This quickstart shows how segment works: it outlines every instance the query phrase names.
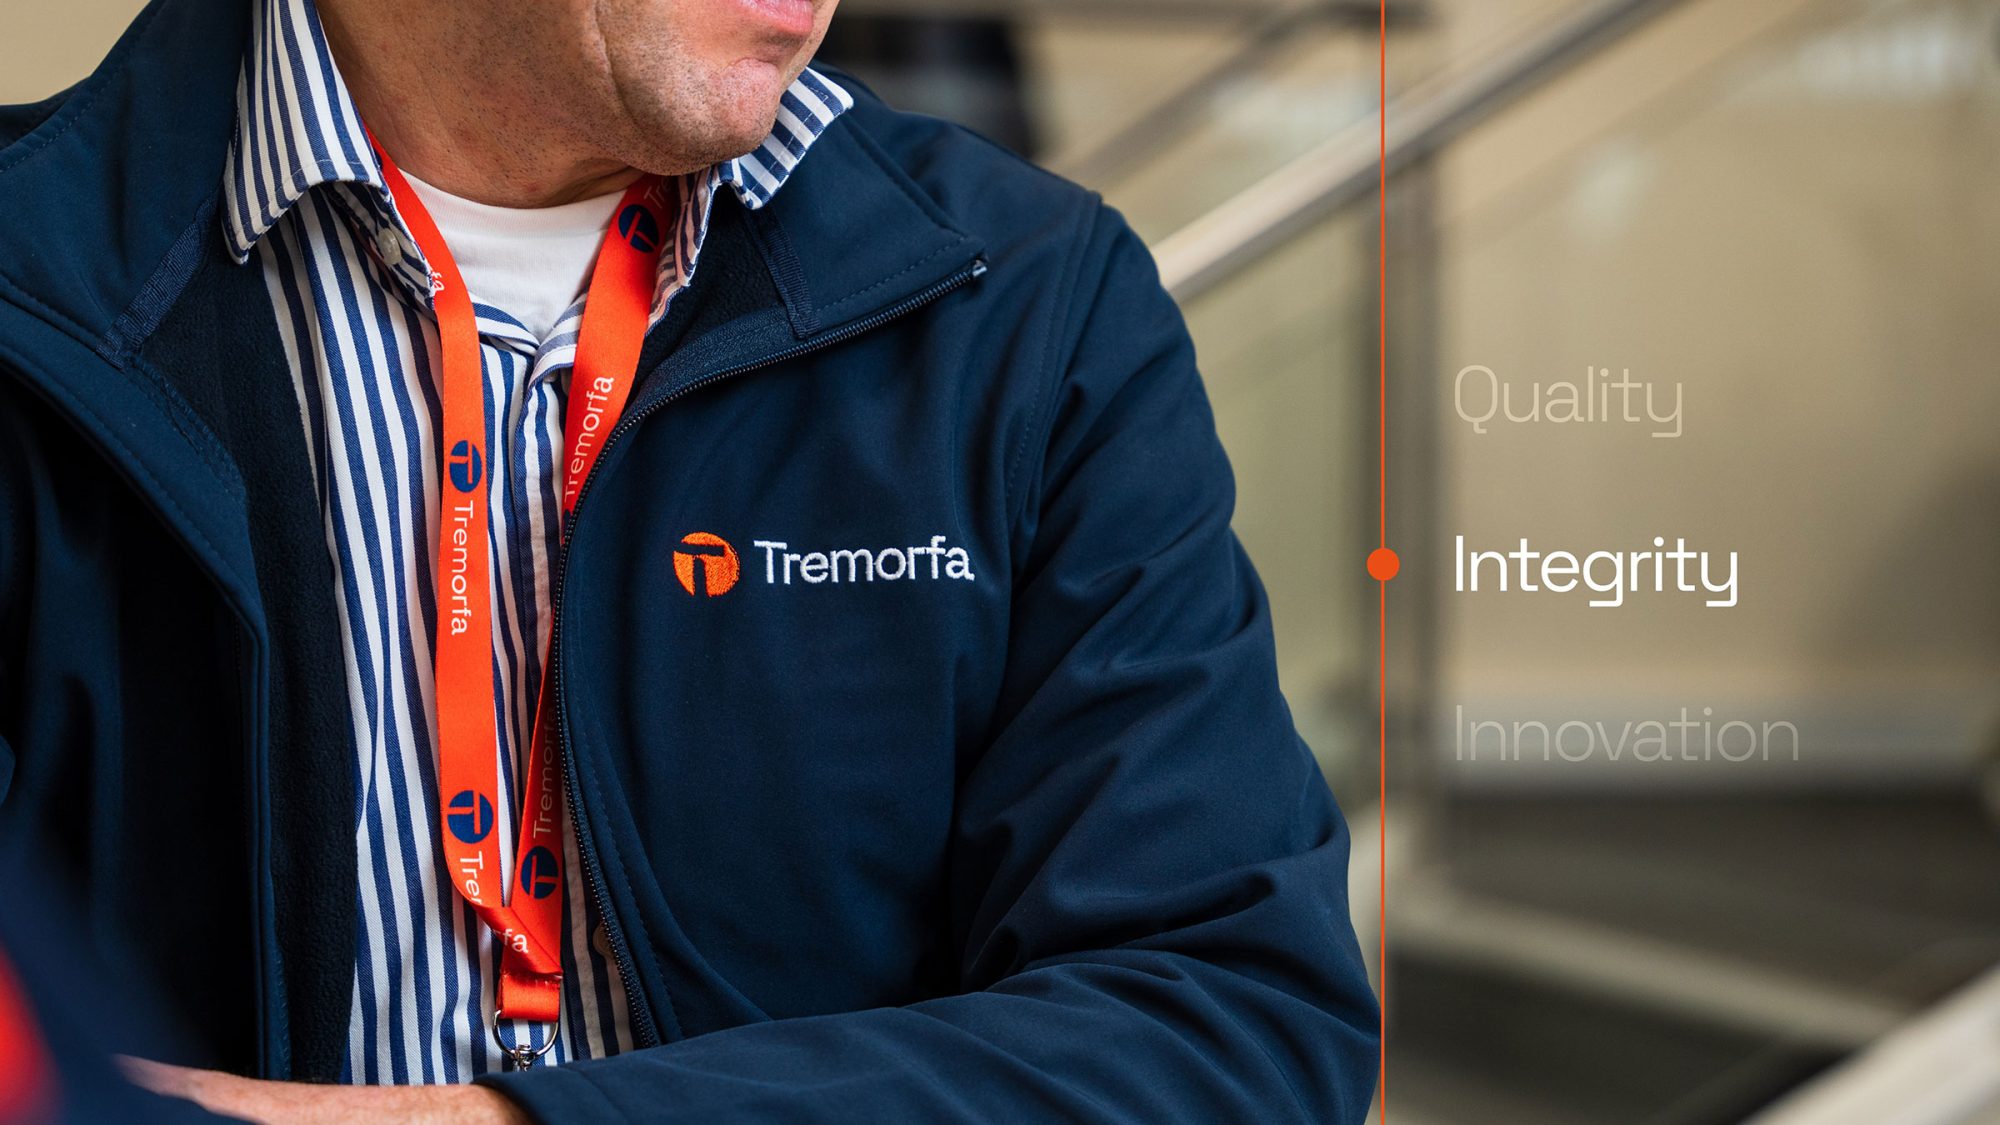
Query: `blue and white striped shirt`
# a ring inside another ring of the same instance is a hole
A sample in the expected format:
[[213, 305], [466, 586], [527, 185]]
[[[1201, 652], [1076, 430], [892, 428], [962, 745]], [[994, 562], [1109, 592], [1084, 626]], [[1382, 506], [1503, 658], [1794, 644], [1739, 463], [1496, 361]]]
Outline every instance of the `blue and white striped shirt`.
[[[500, 953], [491, 934], [454, 893], [439, 845], [433, 662], [440, 413], [437, 328], [429, 308], [428, 266], [395, 208], [310, 0], [257, 0], [252, 39], [239, 86], [237, 128], [223, 186], [224, 237], [238, 262], [255, 259], [266, 280], [297, 391], [336, 580], [357, 780], [354, 811], [359, 863], [358, 942], [344, 1079], [360, 1083], [462, 1082], [502, 1064], [491, 1030]], [[487, 390], [488, 438], [495, 465], [488, 488], [500, 771], [508, 787], [529, 734], [550, 624], [551, 573], [560, 543], [559, 433], [584, 300], [575, 301], [545, 342], [474, 294]], [[771, 136], [755, 151], [682, 179], [684, 207], [674, 244], [662, 256], [653, 319], [691, 279], [715, 194], [726, 183], [750, 209], [764, 205], [851, 97], [809, 69], [788, 90]], [[625, 996], [586, 890], [572, 827], [568, 844], [562, 1029], [548, 1060], [558, 1063], [631, 1048]], [[499, 1030], [508, 1043], [542, 1044], [546, 1027], [510, 1023]], [[498, 824], [503, 864], [511, 870], [514, 802]]]

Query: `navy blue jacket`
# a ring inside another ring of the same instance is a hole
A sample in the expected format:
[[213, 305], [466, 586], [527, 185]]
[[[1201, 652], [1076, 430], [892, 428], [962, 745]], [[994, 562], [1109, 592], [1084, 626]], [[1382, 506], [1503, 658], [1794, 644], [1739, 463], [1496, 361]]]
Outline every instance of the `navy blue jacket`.
[[0, 1124], [25, 1125], [144, 1122], [148, 1125], [209, 1125], [232, 1120], [208, 1113], [191, 1102], [163, 1097], [124, 1082], [113, 1064], [112, 1053], [154, 1058], [172, 1050], [172, 1041], [163, 1038], [149, 1003], [151, 987], [119, 965], [96, 962], [61, 894], [44, 882], [47, 873], [9, 861], [25, 857], [0, 857], [0, 886], [6, 890], [6, 909], [0, 911]]
[[[620, 1057], [487, 1079], [546, 1120], [1362, 1120], [1374, 1086], [1376, 1010], [1346, 911], [1346, 829], [1279, 693], [1266, 599], [1229, 525], [1234, 491], [1182, 321], [1139, 239], [1094, 197], [949, 124], [892, 111], [862, 92], [771, 206], [753, 213], [722, 193], [697, 280], [648, 337], [640, 384], [582, 497], [558, 581], [554, 669], [562, 754], [590, 885], [606, 910], [641, 1049]], [[215, 216], [249, 5], [231, 0], [157, 0], [89, 80], [0, 120], [0, 840], [45, 850], [77, 886], [103, 952], [154, 971], [209, 1064], [272, 1077], [328, 1078], [337, 1071], [352, 978], [355, 801], [331, 574], [298, 413], [261, 277], [228, 261]], [[728, 566], [681, 548], [698, 531], [730, 545]]]

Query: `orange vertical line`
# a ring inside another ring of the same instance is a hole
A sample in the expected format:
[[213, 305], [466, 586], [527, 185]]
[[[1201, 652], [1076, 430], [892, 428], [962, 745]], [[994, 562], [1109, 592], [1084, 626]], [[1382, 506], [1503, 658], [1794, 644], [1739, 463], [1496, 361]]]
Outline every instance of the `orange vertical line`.
[[[1387, 548], [1387, 283], [1388, 269], [1386, 203], [1387, 0], [1379, 0], [1378, 14], [1378, 548]], [[1381, 1122], [1387, 1123], [1387, 1046], [1388, 976], [1387, 953], [1388, 929], [1387, 904], [1387, 750], [1386, 727], [1387, 701], [1387, 579], [1378, 582], [1378, 871], [1379, 939], [1378, 951], [1379, 1025], [1378, 1094]]]
[[1387, 1054], [1387, 939], [1388, 935], [1386, 837], [1387, 803], [1386, 772], [1386, 719], [1387, 697], [1386, 670], [1386, 599], [1387, 581], [1378, 582], [1378, 734], [1379, 742], [1378, 765], [1378, 872], [1380, 915], [1380, 928], [1378, 948], [1380, 1043], [1378, 1086], [1383, 1122], [1387, 1120], [1386, 1089]]
[[1386, 12], [1387, 0], [1379, 0], [1378, 134], [1378, 488], [1379, 546], [1387, 547], [1386, 523], [1387, 381], [1387, 323], [1386, 292], [1388, 268], [1387, 254], [1386, 191], [1386, 102], [1387, 96], [1386, 75], [1387, 53]]

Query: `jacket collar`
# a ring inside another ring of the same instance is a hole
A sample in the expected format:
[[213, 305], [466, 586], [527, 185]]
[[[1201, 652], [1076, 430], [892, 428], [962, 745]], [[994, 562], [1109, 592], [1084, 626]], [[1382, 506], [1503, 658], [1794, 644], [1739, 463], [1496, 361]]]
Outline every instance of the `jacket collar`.
[[9, 202], [0, 222], [0, 296], [107, 357], [130, 349], [175, 295], [154, 283], [169, 260], [190, 271], [212, 222], [216, 188], [232, 129], [236, 78], [247, 38], [249, 6], [224, 0], [154, 0], [135, 20], [96, 71], [70, 92], [52, 115], [0, 153], [0, 196]]

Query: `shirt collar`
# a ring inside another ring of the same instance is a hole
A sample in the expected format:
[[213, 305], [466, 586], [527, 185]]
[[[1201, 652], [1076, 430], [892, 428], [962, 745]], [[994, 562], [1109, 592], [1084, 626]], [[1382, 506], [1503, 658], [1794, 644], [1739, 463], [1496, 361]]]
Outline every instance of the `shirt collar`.
[[[349, 182], [374, 188], [386, 212], [393, 215], [393, 202], [351, 97], [335, 65], [312, 0], [255, 0], [249, 49], [238, 84], [237, 131], [230, 148], [223, 185], [225, 239], [236, 262], [246, 262], [257, 242], [311, 189], [324, 183]], [[778, 193], [814, 141], [854, 100], [845, 90], [808, 67], [784, 94], [771, 134], [753, 151], [714, 166], [707, 177], [712, 183], [728, 183], [748, 209], [759, 209]]]

